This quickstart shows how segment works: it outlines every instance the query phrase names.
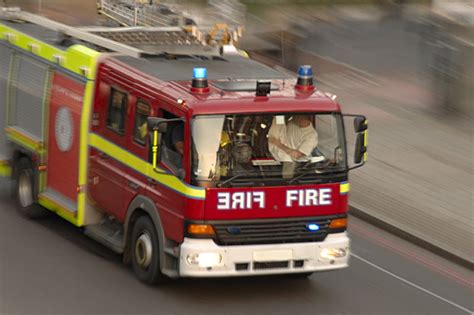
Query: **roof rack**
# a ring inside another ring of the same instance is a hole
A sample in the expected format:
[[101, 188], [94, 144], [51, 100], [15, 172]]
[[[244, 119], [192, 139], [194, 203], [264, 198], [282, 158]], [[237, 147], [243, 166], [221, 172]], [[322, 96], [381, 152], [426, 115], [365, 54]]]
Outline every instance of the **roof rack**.
[[165, 4], [162, 0], [156, 3], [151, 0], [97, 0], [98, 8], [98, 13], [126, 27], [144, 26], [147, 27], [158, 27], [177, 26], [186, 29], [193, 27], [199, 32], [200, 39], [203, 40], [208, 44], [215, 44], [226, 45], [234, 43], [238, 41], [242, 35], [243, 28], [237, 19], [231, 19], [228, 17], [229, 13], [236, 14], [242, 11], [235, 2], [222, 0], [215, 1], [211, 1], [211, 5], [215, 10], [205, 12], [206, 22], [198, 21], [185, 13], [177, 7]]
[[165, 54], [176, 55], [221, 55], [223, 49], [221, 44], [217, 43], [213, 44], [209, 44], [204, 40], [203, 36], [195, 26], [185, 27], [122, 27], [118, 28], [100, 27], [95, 27], [83, 28], [73, 27], [54, 21], [42, 16], [23, 11], [19, 8], [0, 8], [0, 19], [16, 21], [23, 21], [40, 26], [67, 36], [89, 43], [107, 50], [138, 58], [153, 55], [161, 55]]

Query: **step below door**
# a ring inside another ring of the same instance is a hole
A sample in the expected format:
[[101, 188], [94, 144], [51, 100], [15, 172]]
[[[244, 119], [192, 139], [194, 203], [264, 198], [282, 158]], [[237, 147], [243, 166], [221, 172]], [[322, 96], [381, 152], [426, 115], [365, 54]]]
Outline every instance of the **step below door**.
[[77, 196], [79, 161], [80, 129], [81, 114], [85, 89], [85, 84], [61, 73], [57, 72], [54, 75], [52, 88], [51, 103], [49, 118], [48, 165], [47, 188], [69, 199], [75, 205], [77, 205]]

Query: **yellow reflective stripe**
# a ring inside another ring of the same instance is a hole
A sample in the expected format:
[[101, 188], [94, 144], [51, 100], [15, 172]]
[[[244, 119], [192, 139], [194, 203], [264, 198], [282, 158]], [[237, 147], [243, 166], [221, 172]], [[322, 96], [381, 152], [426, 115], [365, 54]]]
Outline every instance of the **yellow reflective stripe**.
[[[88, 141], [90, 121], [91, 114], [93, 103], [95, 87], [95, 81], [88, 81], [86, 84], [84, 95], [84, 99], [81, 116], [80, 131], [79, 163], [78, 186], [80, 190], [77, 197], [77, 204], [78, 208], [77, 219], [78, 226], [82, 226], [86, 224], [85, 220], [86, 204], [86, 195], [83, 190], [87, 183], [88, 155]], [[95, 64], [90, 67], [95, 69], [100, 55], [91, 56]], [[93, 74], [95, 80], [95, 70]]]
[[[48, 133], [49, 120], [50, 108], [50, 93], [52, 82], [53, 76], [53, 72], [50, 68], [47, 73], [43, 89], [43, 102], [42, 131], [44, 142], [48, 143], [49, 134]], [[47, 172], [40, 172], [39, 177], [39, 192], [43, 192], [46, 188], [47, 182]], [[40, 164], [46, 164], [47, 160], [47, 154], [41, 154], [40, 159]], [[46, 153], [47, 147], [42, 153]]]
[[54, 212], [66, 220], [75, 225], [78, 226], [78, 221], [76, 217], [76, 214], [70, 211], [56, 202], [50, 199], [45, 196], [40, 194], [38, 197], [38, 203], [44, 207]]
[[343, 182], [341, 183], [340, 184], [340, 194], [347, 194], [350, 190], [350, 184], [347, 182]]
[[11, 176], [11, 168], [8, 162], [9, 161], [0, 161], [0, 177], [7, 177]]
[[28, 136], [20, 132], [20, 131], [13, 127], [5, 127], [5, 132], [10, 140], [32, 151], [40, 153], [43, 151], [43, 143], [40, 141], [35, 140]]
[[0, 40], [8, 41], [12, 45], [21, 49], [32, 53], [41, 58], [57, 64], [66, 69], [86, 78], [90, 79], [94, 78], [96, 73], [95, 60], [101, 53], [81, 45], [75, 45], [70, 47], [64, 51], [29, 36], [12, 28], [0, 23]]
[[[91, 133], [89, 136], [89, 145], [105, 153], [112, 158], [142, 174], [153, 179], [163, 185], [184, 195], [189, 198], [204, 199], [205, 197], [205, 190], [202, 188], [194, 187], [186, 184], [173, 175], [160, 174], [154, 171], [152, 165], [131, 153], [125, 150], [97, 135]], [[165, 172], [162, 168], [157, 170], [161, 172]]]

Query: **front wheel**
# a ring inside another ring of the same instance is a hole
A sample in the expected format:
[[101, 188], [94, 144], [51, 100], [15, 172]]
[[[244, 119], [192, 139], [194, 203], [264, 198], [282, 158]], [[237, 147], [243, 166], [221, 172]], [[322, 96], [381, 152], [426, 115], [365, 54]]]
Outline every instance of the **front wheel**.
[[139, 217], [133, 226], [130, 249], [131, 251], [133, 269], [137, 277], [142, 281], [148, 284], [155, 284], [163, 282], [168, 278], [161, 273], [160, 260], [160, 250], [158, 237], [153, 223], [150, 218], [146, 216]]

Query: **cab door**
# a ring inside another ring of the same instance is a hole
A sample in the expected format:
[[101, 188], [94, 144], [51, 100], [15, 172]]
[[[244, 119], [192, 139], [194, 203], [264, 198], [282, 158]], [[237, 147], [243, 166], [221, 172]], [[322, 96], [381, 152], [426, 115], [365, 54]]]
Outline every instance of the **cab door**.
[[[148, 151], [148, 140], [147, 118], [156, 115], [156, 111], [153, 111], [149, 98], [138, 95], [133, 95], [130, 124], [130, 133], [127, 134], [127, 151], [139, 160], [140, 166], [147, 164], [149, 152]], [[135, 168], [128, 168], [124, 198], [127, 205], [138, 195], [146, 195], [146, 188], [149, 183], [147, 176], [139, 171]]]
[[124, 222], [127, 205], [124, 197], [127, 190], [128, 178], [128, 174], [126, 140], [130, 122], [130, 106], [131, 98], [126, 89], [116, 84], [108, 84], [101, 82], [99, 88], [102, 96], [97, 100], [98, 104], [95, 105], [93, 116], [93, 133], [90, 138], [92, 148], [90, 156], [89, 187], [89, 193], [96, 208], [105, 212], [113, 216], [120, 222]]
[[[167, 133], [163, 135], [162, 149], [168, 150], [168, 154], [162, 154], [162, 160], [159, 166], [170, 175], [162, 176], [164, 183], [160, 183], [153, 180], [149, 181], [147, 189], [147, 195], [150, 199], [154, 200], [160, 216], [166, 237], [180, 243], [183, 239], [183, 234], [185, 203], [186, 199], [182, 192], [171, 188], [166, 184], [174, 178], [181, 178], [178, 180], [185, 181], [180, 176], [179, 168], [184, 168], [189, 150], [185, 149], [184, 156], [179, 156], [175, 147], [173, 147], [173, 131], [179, 123], [168, 123]], [[168, 107], [166, 103], [162, 102], [158, 105], [163, 118], [171, 119], [185, 116], [184, 112], [172, 106]], [[182, 129], [184, 142], [184, 147], [189, 146], [189, 131], [186, 123]]]

